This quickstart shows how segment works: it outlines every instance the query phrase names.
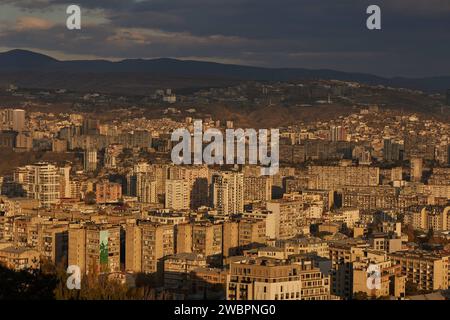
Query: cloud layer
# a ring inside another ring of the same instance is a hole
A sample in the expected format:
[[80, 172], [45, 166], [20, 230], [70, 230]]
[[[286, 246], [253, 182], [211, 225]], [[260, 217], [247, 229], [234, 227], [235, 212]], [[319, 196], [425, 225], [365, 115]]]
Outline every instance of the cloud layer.
[[38, 50], [62, 52], [62, 56], [82, 55], [112, 58], [191, 57], [213, 61], [222, 61], [256, 65], [280, 67], [331, 68], [349, 71], [369, 72], [383, 75], [425, 76], [450, 74], [450, 32], [450, 0], [381, 0], [377, 3], [382, 9], [382, 31], [370, 31], [365, 28], [366, 8], [373, 2], [366, 0], [161, 0], [77, 0], [83, 12], [83, 29], [79, 31], [70, 31], [65, 28], [65, 0], [3, 0], [0, 9], [0, 43], [5, 47], [33, 48]]

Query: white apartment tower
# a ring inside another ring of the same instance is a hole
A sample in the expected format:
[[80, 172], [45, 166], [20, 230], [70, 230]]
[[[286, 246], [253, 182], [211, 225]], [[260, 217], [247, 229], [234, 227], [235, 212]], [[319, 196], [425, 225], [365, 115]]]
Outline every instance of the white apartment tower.
[[166, 180], [165, 189], [166, 190], [165, 195], [165, 207], [176, 210], [186, 210], [190, 208], [190, 202], [191, 186], [187, 180]]
[[244, 174], [236, 172], [221, 172], [213, 176], [213, 204], [215, 209], [217, 209], [218, 213], [222, 215], [228, 215], [242, 213], [244, 208]]
[[39, 200], [41, 207], [49, 207], [50, 205], [58, 203], [60, 196], [60, 172], [58, 167], [44, 162], [19, 168], [18, 167], [15, 176], [16, 182], [21, 183], [28, 198]]

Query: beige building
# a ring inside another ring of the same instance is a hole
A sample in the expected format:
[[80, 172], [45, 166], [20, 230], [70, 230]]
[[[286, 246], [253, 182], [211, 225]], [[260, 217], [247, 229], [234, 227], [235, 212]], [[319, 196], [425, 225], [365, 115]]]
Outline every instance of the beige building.
[[262, 244], [266, 244], [266, 223], [263, 219], [245, 218], [239, 220], [227, 221], [223, 223], [223, 256], [227, 257], [240, 254], [242, 250], [247, 248], [248, 245]]
[[330, 279], [322, 274], [320, 269], [313, 267], [312, 261], [306, 259], [299, 262], [293, 262], [271, 258], [263, 257], [259, 258], [251, 258], [231, 263], [229, 274], [227, 280], [227, 300], [330, 300]]
[[107, 181], [108, 180], [103, 180], [95, 185], [96, 201], [99, 204], [117, 203], [122, 197], [122, 187], [119, 183], [115, 183]]
[[353, 277], [352, 273], [353, 269], [353, 263], [359, 259], [364, 257], [364, 253], [369, 244], [362, 240], [355, 240], [351, 239], [351, 240], [333, 242], [329, 244], [330, 259], [332, 264], [331, 279], [331, 293], [345, 299], [350, 299], [353, 295]]
[[180, 224], [176, 226], [176, 253], [193, 253], [200, 254], [206, 257], [209, 261], [213, 260], [217, 262], [221, 262], [223, 233], [222, 232], [222, 224], [214, 224], [207, 222], [200, 222], [196, 223]]
[[190, 284], [190, 273], [196, 269], [200, 267], [207, 267], [206, 259], [201, 255], [193, 253], [181, 253], [176, 255], [167, 256], [164, 260], [164, 287], [170, 289], [184, 289], [189, 290]]
[[66, 266], [68, 258], [68, 224], [50, 225], [44, 225], [46, 224], [39, 226], [39, 235], [38, 244], [37, 248], [41, 256], [56, 264], [61, 263]]
[[449, 287], [449, 278], [450, 274], [449, 263], [449, 259], [450, 255], [433, 254], [428, 252], [420, 251], [406, 251], [400, 252], [391, 253], [389, 256], [394, 263], [401, 266], [401, 273], [406, 276], [407, 281], [411, 282], [417, 285], [419, 290], [435, 291], [436, 290], [447, 290]]
[[281, 199], [279, 200], [274, 200], [267, 202], [266, 207], [272, 214], [267, 219], [269, 220], [268, 227], [265, 234], [271, 239], [286, 239], [294, 237], [297, 235], [302, 233], [302, 229], [306, 224], [306, 213], [303, 211], [304, 207], [302, 199]]
[[271, 177], [267, 176], [261, 176], [257, 177], [249, 176], [245, 176], [244, 179], [244, 202], [249, 203], [263, 201], [268, 201], [272, 199], [272, 181]]
[[311, 237], [301, 237], [285, 240], [280, 240], [276, 241], [276, 247], [281, 248], [285, 252], [286, 256], [302, 254], [314, 253], [320, 257], [329, 258], [329, 247], [327, 242], [319, 238]]
[[89, 223], [84, 225], [70, 225], [69, 230], [69, 247], [68, 264], [79, 266], [82, 274], [93, 272], [116, 272], [120, 271], [120, 227], [107, 224], [101, 224]]
[[188, 210], [191, 205], [191, 189], [188, 180], [167, 180], [165, 186], [166, 189], [165, 194], [165, 208], [168, 208], [176, 210]]
[[444, 231], [449, 230], [450, 226], [450, 206], [421, 206], [417, 207], [413, 207], [408, 209], [405, 215], [405, 222], [410, 225], [415, 229], [427, 231], [431, 229], [434, 231]]
[[169, 173], [170, 179], [181, 180], [187, 181], [189, 186], [190, 194], [190, 207], [194, 209], [204, 205], [208, 205], [209, 195], [210, 174], [208, 166], [173, 166], [169, 168]]
[[396, 265], [382, 252], [372, 251], [374, 252], [367, 251], [364, 258], [358, 260], [353, 263], [353, 294], [360, 293], [366, 293], [368, 297], [373, 298], [387, 297], [392, 296], [398, 298], [405, 298], [405, 291], [406, 277], [402, 275], [400, 266]]
[[244, 178], [243, 173], [231, 172], [221, 172], [213, 176], [213, 205], [220, 215], [230, 215], [242, 213], [244, 209]]
[[60, 177], [59, 170], [56, 166], [43, 162], [41, 162], [36, 164], [23, 167], [17, 169], [14, 175], [14, 181], [19, 184], [21, 184], [28, 198], [38, 200], [42, 207], [48, 207], [59, 202], [60, 196]]
[[379, 184], [379, 176], [380, 172], [378, 167], [360, 166], [310, 166], [308, 172], [310, 175], [317, 176], [318, 182], [318, 189], [322, 189], [331, 190], [339, 187], [348, 186], [375, 186]]
[[0, 249], [0, 264], [10, 269], [17, 271], [21, 270], [39, 268], [40, 260], [39, 252], [37, 250], [25, 247], [18, 247], [11, 246]]
[[411, 164], [411, 180], [415, 182], [420, 182], [422, 177], [423, 169], [423, 159], [421, 158], [413, 158], [410, 160]]
[[139, 221], [136, 223], [131, 223], [126, 226], [126, 252], [125, 267], [128, 272], [141, 272], [156, 275], [158, 279], [162, 279], [164, 263], [164, 257], [174, 254], [174, 227], [171, 225], [162, 225], [145, 221]]

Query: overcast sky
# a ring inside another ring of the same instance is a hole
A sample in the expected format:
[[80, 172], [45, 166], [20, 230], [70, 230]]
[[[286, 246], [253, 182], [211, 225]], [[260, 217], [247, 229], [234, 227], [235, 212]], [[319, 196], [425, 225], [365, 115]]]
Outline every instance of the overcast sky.
[[[61, 0], [0, 0], [0, 51], [21, 48], [49, 54], [60, 59], [86, 59], [101, 58], [112, 59], [170, 57], [272, 67], [328, 68], [337, 70], [365, 72], [388, 76], [427, 76], [450, 75], [450, 0], [219, 0], [78, 0], [73, 2]], [[66, 7], [74, 3], [80, 5], [82, 12], [82, 31], [69, 31], [66, 27]], [[382, 10], [382, 31], [371, 31], [366, 28], [366, 8], [371, 4], [378, 4]]]

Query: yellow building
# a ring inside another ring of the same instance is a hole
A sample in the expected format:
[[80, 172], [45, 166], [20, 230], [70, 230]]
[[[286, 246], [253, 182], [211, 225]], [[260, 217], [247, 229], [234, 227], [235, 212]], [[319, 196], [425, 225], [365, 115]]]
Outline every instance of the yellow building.
[[312, 261], [306, 259], [300, 262], [293, 263], [289, 261], [263, 257], [265, 258], [251, 258], [231, 263], [229, 274], [227, 278], [227, 300], [330, 300], [330, 279], [322, 274], [320, 269], [313, 267]]
[[162, 277], [164, 264], [163, 257], [174, 254], [174, 227], [171, 225], [162, 225], [145, 221], [139, 221], [136, 223], [126, 225], [126, 252], [125, 267], [127, 271], [134, 272], [141, 272], [156, 275], [159, 280]]
[[84, 225], [70, 225], [69, 230], [69, 247], [68, 264], [78, 266], [83, 274], [91, 272], [116, 272], [120, 271], [120, 227], [108, 224], [101, 224], [89, 223]]
[[449, 287], [449, 278], [450, 274], [449, 263], [450, 254], [435, 254], [423, 251], [406, 251], [400, 252], [391, 253], [389, 256], [394, 263], [400, 265], [402, 274], [406, 276], [407, 281], [416, 284], [419, 290], [428, 290], [432, 291], [439, 290], [447, 290]]
[[18, 247], [10, 246], [5, 248], [0, 249], [0, 264], [8, 268], [16, 271], [28, 269], [32, 269], [39, 268], [40, 260], [38, 251], [34, 249], [23, 247]]

